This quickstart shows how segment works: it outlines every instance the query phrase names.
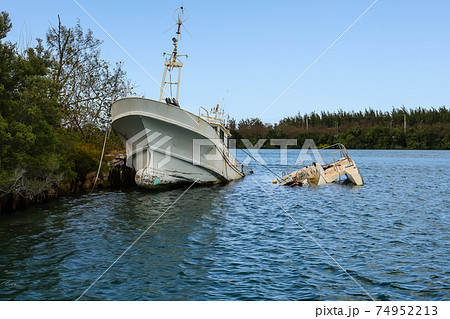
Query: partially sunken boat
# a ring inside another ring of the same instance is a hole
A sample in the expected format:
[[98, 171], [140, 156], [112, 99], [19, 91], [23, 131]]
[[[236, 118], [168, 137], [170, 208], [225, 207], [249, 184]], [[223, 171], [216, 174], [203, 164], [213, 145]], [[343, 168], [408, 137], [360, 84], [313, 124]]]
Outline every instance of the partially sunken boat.
[[[345, 175], [348, 181], [356, 185], [360, 186], [364, 185], [364, 181], [356, 164], [350, 157], [344, 145], [339, 143], [322, 149], [320, 150], [324, 165], [313, 161], [312, 165], [299, 165], [302, 167], [282, 177], [279, 186], [294, 186], [330, 184], [337, 181], [341, 181], [341, 177]], [[332, 149], [337, 147], [338, 149], [327, 154], [323, 150]]]
[[[182, 108], [178, 102], [181, 68], [183, 64], [179, 58], [186, 55], [178, 55], [177, 46], [180, 36], [180, 29], [187, 16], [186, 8], [180, 7], [175, 11], [177, 28], [176, 37], [172, 39], [174, 48], [172, 53], [166, 55], [165, 65], [159, 101], [145, 98], [133, 97], [119, 99], [112, 104], [111, 111], [113, 129], [126, 145], [127, 153], [127, 165], [134, 167], [136, 171], [135, 180], [138, 186], [145, 188], [157, 188], [162, 186], [196, 182], [201, 183], [219, 183], [239, 179], [245, 176], [247, 172], [247, 168], [237, 161], [228, 148], [228, 139], [231, 135], [227, 127], [224, 111], [217, 105], [209, 111], [200, 106], [198, 116]], [[176, 97], [167, 97], [166, 87], [172, 92], [172, 86], [176, 86]]]

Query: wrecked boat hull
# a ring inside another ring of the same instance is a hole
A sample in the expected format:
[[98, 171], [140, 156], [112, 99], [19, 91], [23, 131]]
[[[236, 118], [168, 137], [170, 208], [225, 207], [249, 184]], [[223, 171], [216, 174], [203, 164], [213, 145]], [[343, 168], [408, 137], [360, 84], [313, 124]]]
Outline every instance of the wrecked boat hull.
[[197, 182], [203, 184], [214, 184], [238, 179], [244, 177], [246, 168], [236, 160], [226, 147], [227, 140], [205, 120], [177, 106], [145, 98], [123, 98], [113, 103], [111, 110], [112, 116], [112, 128], [125, 144], [127, 148], [127, 165], [134, 167], [136, 171], [135, 181], [139, 187], [149, 189], [160, 188], [169, 185]]
[[336, 144], [329, 147], [338, 147], [339, 159], [335, 160], [333, 153], [332, 153], [327, 156], [333, 156], [334, 161], [327, 164], [320, 164], [315, 162], [310, 165], [305, 165], [299, 169], [281, 178], [280, 186], [309, 185], [319, 185], [330, 184], [340, 179], [344, 175], [347, 177], [348, 181], [358, 186], [363, 186], [364, 182], [361, 174], [355, 162], [350, 157], [344, 145], [340, 144]]

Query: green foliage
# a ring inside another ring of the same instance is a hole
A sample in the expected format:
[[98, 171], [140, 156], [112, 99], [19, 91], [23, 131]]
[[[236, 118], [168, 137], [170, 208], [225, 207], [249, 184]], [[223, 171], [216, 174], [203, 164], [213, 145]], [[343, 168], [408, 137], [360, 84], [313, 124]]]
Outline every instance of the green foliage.
[[58, 135], [56, 131], [61, 119], [57, 105], [57, 101], [49, 93], [53, 85], [53, 81], [47, 77], [50, 62], [47, 53], [39, 42], [35, 48], [29, 48], [21, 55], [16, 52], [14, 46], [10, 42], [0, 43], [1, 68], [0, 87], [0, 133], [1, 153], [0, 167], [1, 171], [0, 180], [0, 189], [3, 193], [12, 192], [31, 198], [36, 195], [49, 190], [61, 181], [65, 172], [61, 169], [61, 163], [63, 159], [58, 152]]
[[11, 30], [12, 26], [12, 24], [10, 20], [9, 15], [7, 12], [4, 11], [0, 13], [0, 40], [4, 39], [9, 31]]
[[0, 197], [7, 193], [14, 193], [29, 198], [45, 193], [63, 181], [72, 181], [85, 178], [86, 174], [97, 169], [104, 135], [105, 125], [109, 120], [109, 108], [113, 99], [128, 94], [130, 90], [129, 81], [124, 78], [125, 74], [120, 63], [114, 69], [99, 56], [100, 41], [94, 38], [90, 29], [85, 34], [78, 23], [74, 28], [63, 27], [60, 22], [57, 29], [50, 28], [47, 38], [49, 49], [45, 49], [41, 40], [37, 38], [37, 45], [19, 54], [14, 44], [3, 41], [12, 26], [7, 12], [1, 12], [0, 18]]
[[[339, 142], [352, 149], [450, 149], [450, 111], [444, 106], [438, 109], [432, 108], [428, 110], [421, 108], [408, 110], [404, 108], [398, 109], [393, 108], [392, 112], [383, 112], [370, 109], [364, 111], [352, 112], [339, 111], [335, 113], [325, 112], [318, 114], [314, 112], [303, 115], [299, 114], [295, 116], [282, 119], [277, 125], [263, 124], [259, 119], [248, 119], [240, 121], [237, 128], [231, 129], [232, 137], [238, 140], [237, 147], [244, 147], [243, 143], [239, 143], [239, 139], [250, 139], [254, 145], [258, 139], [285, 138], [297, 138], [299, 148], [305, 139], [313, 139], [317, 145], [329, 145]], [[268, 142], [263, 147], [270, 147]], [[406, 134], [404, 123], [406, 118]]]
[[79, 22], [71, 29], [58, 22], [58, 27], [51, 27], [47, 33], [47, 41], [49, 50], [52, 54], [51, 58], [52, 62], [50, 69], [52, 79], [57, 85], [56, 95], [63, 115], [63, 126], [71, 131], [80, 132], [85, 140], [93, 137], [100, 127], [105, 129], [110, 119], [110, 106], [115, 99], [129, 95], [132, 89], [130, 82], [126, 79], [122, 64], [118, 62], [114, 68], [100, 57], [100, 49], [101, 41], [95, 38], [91, 30], [84, 32]]
[[78, 141], [70, 151], [72, 158], [72, 169], [76, 172], [79, 179], [83, 179], [88, 173], [96, 170], [97, 169], [101, 151], [97, 145], [80, 143]]
[[447, 132], [442, 140], [442, 149], [450, 149], [450, 132]]

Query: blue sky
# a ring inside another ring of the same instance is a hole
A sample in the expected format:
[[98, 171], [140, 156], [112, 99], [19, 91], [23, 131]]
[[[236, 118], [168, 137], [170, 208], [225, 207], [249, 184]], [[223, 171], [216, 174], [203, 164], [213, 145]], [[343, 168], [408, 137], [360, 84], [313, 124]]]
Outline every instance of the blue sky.
[[[338, 37], [374, 0], [258, 1], [229, 0], [223, 1], [189, 0], [147, 1], [97, 1], [77, 0], [122, 46], [138, 60], [157, 81], [161, 81], [163, 69], [162, 52], [171, 52], [174, 29], [164, 34], [174, 23], [171, 13], [182, 3], [191, 13], [185, 24], [191, 36], [184, 32], [178, 52], [190, 55], [183, 65], [180, 93], [180, 105], [196, 114], [199, 106], [210, 107], [225, 100], [226, 110], [235, 119], [257, 117]], [[394, 107], [431, 107], [450, 106], [450, 0], [379, 0], [365, 16], [285, 95], [262, 117], [264, 122], [276, 122], [284, 117], [312, 111], [361, 110], [369, 107], [386, 111]], [[129, 78], [137, 85], [136, 91], [139, 95], [159, 99], [159, 87], [71, 0], [26, 1], [16, 0], [3, 3], [0, 9], [9, 12], [14, 26], [7, 39], [23, 45], [37, 37], [44, 38], [50, 24], [56, 25], [58, 13], [66, 26], [73, 26], [79, 18], [83, 28], [93, 30], [95, 36], [103, 41], [102, 56], [111, 62], [123, 61]]]

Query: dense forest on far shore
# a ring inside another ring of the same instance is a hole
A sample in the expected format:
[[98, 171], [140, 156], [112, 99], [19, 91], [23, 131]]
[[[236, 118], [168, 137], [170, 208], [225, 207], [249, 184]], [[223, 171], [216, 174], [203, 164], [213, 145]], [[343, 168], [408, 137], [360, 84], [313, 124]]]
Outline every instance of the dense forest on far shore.
[[[450, 149], [450, 110], [443, 106], [438, 109], [433, 108], [429, 109], [419, 108], [413, 109], [399, 108], [393, 108], [391, 112], [385, 112], [368, 109], [364, 111], [354, 112], [339, 111], [334, 113], [326, 112], [298, 115], [284, 118], [276, 124], [266, 124], [257, 119], [250, 119], [242, 120], [237, 123], [233, 119], [229, 122], [232, 138], [237, 139], [237, 148], [245, 148], [242, 139], [249, 139], [253, 145], [260, 139], [297, 139], [298, 143], [297, 148], [301, 147], [305, 139], [313, 139], [318, 146], [325, 146], [340, 142], [350, 149]], [[264, 143], [263, 148], [275, 147], [268, 141]]]

